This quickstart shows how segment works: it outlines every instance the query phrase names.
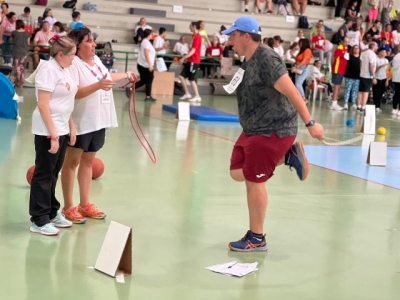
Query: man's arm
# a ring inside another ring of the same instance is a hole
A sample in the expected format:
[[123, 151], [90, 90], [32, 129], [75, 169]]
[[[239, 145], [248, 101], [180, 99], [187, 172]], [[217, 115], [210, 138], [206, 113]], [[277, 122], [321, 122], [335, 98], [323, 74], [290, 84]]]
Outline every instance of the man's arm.
[[[284, 74], [275, 82], [274, 87], [275, 89], [288, 98], [296, 109], [304, 123], [305, 124], [309, 123], [312, 119], [307, 107], [299, 92], [288, 75], [289, 74]], [[322, 125], [315, 123], [313, 126], [307, 127], [311, 136], [320, 140], [324, 140], [324, 133]]]

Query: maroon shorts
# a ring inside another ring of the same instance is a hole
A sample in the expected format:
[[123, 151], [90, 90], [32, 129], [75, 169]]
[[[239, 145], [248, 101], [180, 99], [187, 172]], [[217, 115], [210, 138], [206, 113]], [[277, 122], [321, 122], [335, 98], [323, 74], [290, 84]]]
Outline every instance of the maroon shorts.
[[289, 150], [295, 140], [296, 136], [289, 136], [281, 138], [274, 134], [269, 137], [260, 135], [248, 135], [242, 133], [235, 144], [232, 152], [230, 170], [243, 169], [243, 173], [246, 180], [258, 183], [266, 182], [272, 176], [277, 165]]

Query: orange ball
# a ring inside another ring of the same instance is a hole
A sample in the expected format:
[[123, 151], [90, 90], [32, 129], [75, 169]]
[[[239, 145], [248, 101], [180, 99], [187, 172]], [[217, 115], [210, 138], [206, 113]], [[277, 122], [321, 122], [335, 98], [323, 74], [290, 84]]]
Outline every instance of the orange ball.
[[35, 165], [34, 165], [30, 167], [27, 172], [26, 175], [27, 182], [31, 185], [32, 180], [35, 169]]
[[92, 179], [96, 179], [100, 177], [103, 174], [104, 170], [104, 165], [103, 163], [100, 159], [96, 158], [95, 157], [92, 166]]

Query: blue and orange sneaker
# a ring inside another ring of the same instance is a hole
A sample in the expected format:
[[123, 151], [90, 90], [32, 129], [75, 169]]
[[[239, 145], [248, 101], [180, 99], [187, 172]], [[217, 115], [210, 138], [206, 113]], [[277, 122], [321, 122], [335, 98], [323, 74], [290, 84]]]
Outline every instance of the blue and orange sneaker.
[[268, 248], [265, 237], [265, 234], [261, 240], [255, 237], [254, 237], [253, 233], [249, 230], [248, 230], [245, 236], [240, 240], [236, 242], [232, 242], [228, 244], [228, 247], [233, 251], [244, 252], [263, 251], [267, 251]]
[[307, 177], [309, 172], [309, 164], [305, 154], [302, 142], [298, 141], [291, 146], [291, 147], [285, 158], [285, 165], [289, 165], [290, 169], [294, 168], [295, 169], [300, 180], [304, 181]]

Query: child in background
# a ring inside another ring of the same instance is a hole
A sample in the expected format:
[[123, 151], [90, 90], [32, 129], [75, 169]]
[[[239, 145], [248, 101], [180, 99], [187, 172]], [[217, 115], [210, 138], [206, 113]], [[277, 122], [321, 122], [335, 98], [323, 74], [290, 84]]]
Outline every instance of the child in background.
[[292, 15], [290, 13], [289, 7], [287, 1], [288, 0], [277, 0], [278, 8], [277, 15], [281, 14], [282, 7], [284, 7], [286, 11], [287, 16], [288, 15]]
[[14, 78], [14, 83], [17, 87], [21, 87], [24, 85], [25, 77], [25, 71], [24, 64], [27, 58], [29, 49], [29, 44], [30, 36], [29, 32], [25, 30], [25, 23], [21, 20], [16, 20], [16, 30], [11, 33], [12, 42], [13, 46], [12, 50]]
[[101, 54], [100, 58], [105, 67], [110, 71], [111, 68], [112, 70], [114, 60], [114, 56], [112, 50], [112, 46], [110, 42], [108, 42], [104, 45], [104, 49], [105, 51]]

